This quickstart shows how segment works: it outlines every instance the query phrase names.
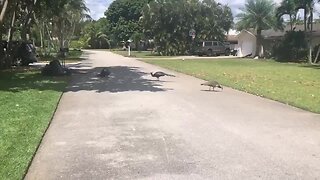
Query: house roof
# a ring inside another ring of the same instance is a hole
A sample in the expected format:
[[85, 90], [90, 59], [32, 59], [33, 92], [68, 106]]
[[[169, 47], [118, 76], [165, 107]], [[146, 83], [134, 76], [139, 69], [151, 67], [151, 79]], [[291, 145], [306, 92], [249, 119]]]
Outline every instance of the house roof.
[[236, 34], [237, 39], [238, 37], [239, 36], [243, 33], [247, 33], [255, 37], [255, 34], [250, 30], [243, 29], [237, 36]]
[[[291, 30], [291, 29], [290, 25], [288, 25], [282, 30], [272, 30], [274, 29], [264, 30], [262, 31], [262, 35], [264, 38], [268, 38], [273, 39], [271, 38], [276, 38], [284, 36], [286, 32]], [[314, 36], [320, 36], [320, 23], [314, 23], [313, 26], [313, 31], [312, 31]], [[304, 31], [304, 24], [299, 24], [294, 27], [294, 31]]]
[[234, 41], [235, 43], [238, 39], [237, 38], [237, 35], [227, 35], [227, 41], [232, 42]]
[[[264, 30], [262, 31], [262, 35], [264, 38], [271, 39], [278, 38], [284, 36], [286, 32], [291, 30], [291, 29], [290, 25], [288, 25], [282, 30], [272, 30], [274, 29]], [[313, 30], [312, 32], [313, 36], [320, 36], [320, 23], [314, 23], [313, 26]], [[248, 30], [243, 30], [235, 37], [237, 37], [243, 33], [244, 32], [249, 34], [253, 36], [255, 36], [256, 32], [255, 33], [254, 29], [246, 29]], [[294, 31], [304, 31], [304, 24], [300, 24], [295, 26]]]

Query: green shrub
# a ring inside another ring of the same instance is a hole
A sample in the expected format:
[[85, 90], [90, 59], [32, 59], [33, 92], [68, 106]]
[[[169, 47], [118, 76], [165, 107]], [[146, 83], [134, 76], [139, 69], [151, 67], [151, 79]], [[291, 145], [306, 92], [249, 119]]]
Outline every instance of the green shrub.
[[280, 42], [276, 43], [274, 47], [273, 48], [273, 55], [277, 61], [286, 62], [297, 62], [306, 61], [308, 53], [306, 37], [305, 38], [305, 33], [302, 31], [290, 31], [285, 34], [285, 35], [281, 40]]
[[70, 48], [74, 48], [79, 49], [83, 48], [87, 45], [86, 44], [85, 42], [80, 40], [75, 40], [77, 41], [71, 41], [70, 44]]

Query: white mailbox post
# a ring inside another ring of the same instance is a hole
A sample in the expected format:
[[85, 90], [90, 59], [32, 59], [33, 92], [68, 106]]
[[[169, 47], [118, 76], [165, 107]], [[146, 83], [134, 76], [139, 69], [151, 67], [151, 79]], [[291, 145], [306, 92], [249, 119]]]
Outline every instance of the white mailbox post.
[[130, 39], [126, 42], [128, 42], [128, 55], [130, 58], [131, 54], [131, 44], [132, 40]]

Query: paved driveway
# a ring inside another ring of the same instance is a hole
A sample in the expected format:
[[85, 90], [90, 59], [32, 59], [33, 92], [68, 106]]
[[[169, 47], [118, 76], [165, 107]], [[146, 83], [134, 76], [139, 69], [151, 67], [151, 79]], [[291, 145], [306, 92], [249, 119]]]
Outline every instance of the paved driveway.
[[[315, 179], [320, 178], [320, 116], [279, 103], [227, 88], [222, 92], [208, 92], [206, 87], [200, 87], [201, 80], [107, 52], [97, 51], [87, 51], [85, 56], [89, 59], [76, 67], [77, 71], [71, 84], [62, 98], [51, 125], [25, 178], [30, 180], [41, 179], [182, 179]], [[112, 73], [110, 79], [99, 79], [94, 76], [104, 66], [110, 66]], [[150, 76], [149, 71], [162, 70], [177, 77], [166, 77], [158, 81]]]

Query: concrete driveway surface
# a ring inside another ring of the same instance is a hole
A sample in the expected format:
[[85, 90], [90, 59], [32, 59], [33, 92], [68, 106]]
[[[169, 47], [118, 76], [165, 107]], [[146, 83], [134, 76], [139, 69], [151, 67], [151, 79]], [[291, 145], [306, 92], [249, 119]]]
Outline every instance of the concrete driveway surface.
[[[76, 71], [71, 84], [63, 95], [51, 125], [48, 130], [25, 178], [29, 180], [80, 179], [236, 179], [320, 179], [320, 114], [315, 114], [272, 101], [227, 88], [220, 92], [209, 92], [207, 87], [200, 86], [202, 80], [167, 70], [132, 59], [101, 51], [86, 51], [85, 55], [89, 59], [74, 67]], [[158, 81], [150, 76], [150, 71], [160, 70], [176, 75], [176, 77], [165, 77]], [[95, 77], [102, 67], [109, 66], [112, 73], [110, 79], [100, 79]]]

